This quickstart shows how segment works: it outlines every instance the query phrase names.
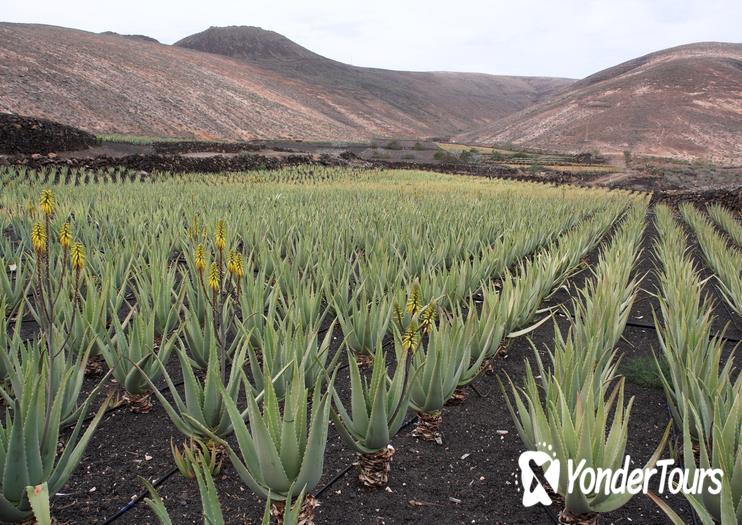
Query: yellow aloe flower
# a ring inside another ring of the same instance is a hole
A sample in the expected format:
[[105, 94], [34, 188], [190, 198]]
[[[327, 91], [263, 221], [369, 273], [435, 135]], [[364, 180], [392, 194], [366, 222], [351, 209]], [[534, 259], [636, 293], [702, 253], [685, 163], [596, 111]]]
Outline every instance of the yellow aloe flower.
[[236, 271], [235, 260], [236, 256], [235, 252], [230, 251], [227, 258], [227, 268], [231, 275], [236, 275]]
[[62, 247], [66, 250], [70, 248], [72, 242], [72, 238], [71, 227], [69, 222], [65, 222], [62, 226], [59, 233], [59, 242]]
[[54, 212], [55, 208], [55, 201], [53, 193], [48, 189], [46, 189], [41, 191], [40, 206], [42, 211], [47, 217], [51, 216]]
[[203, 273], [205, 269], [206, 264], [205, 259], [205, 252], [203, 244], [199, 244], [196, 249], [194, 261], [195, 266], [199, 273]]
[[44, 255], [46, 252], [46, 229], [43, 223], [38, 222], [33, 225], [31, 237], [33, 249], [40, 255]]
[[219, 220], [216, 227], [215, 244], [218, 250], [223, 251], [225, 247], [226, 243], [226, 225], [223, 220]]
[[422, 332], [427, 333], [431, 332], [437, 317], [437, 307], [435, 302], [431, 302], [421, 313], [420, 318], [420, 328]]
[[213, 292], [218, 292], [220, 288], [219, 277], [219, 271], [216, 263], [211, 263], [208, 281], [209, 286]]
[[411, 287], [410, 293], [406, 305], [406, 309], [409, 314], [413, 315], [417, 313], [423, 305], [422, 302], [422, 294], [420, 286], [418, 282], [414, 282]]
[[245, 272], [244, 267], [242, 255], [239, 252], [235, 253], [234, 263], [235, 269], [234, 273], [239, 280], [244, 276]]
[[420, 342], [420, 337], [419, 328], [416, 322], [414, 320], [407, 329], [402, 336], [402, 347], [403, 351], [410, 351], [414, 352], [417, 348]]
[[84, 268], [86, 259], [85, 251], [84, 247], [82, 243], [77, 242], [72, 249], [71, 254], [71, 261], [72, 265], [76, 272], [80, 272]]

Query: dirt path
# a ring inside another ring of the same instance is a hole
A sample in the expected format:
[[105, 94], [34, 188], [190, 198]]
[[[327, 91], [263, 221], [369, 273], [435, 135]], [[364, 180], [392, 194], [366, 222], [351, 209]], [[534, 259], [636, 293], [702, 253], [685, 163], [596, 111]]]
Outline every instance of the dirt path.
[[633, 171], [628, 170], [623, 172], [613, 173], [608, 174], [595, 179], [588, 183], [592, 186], [603, 186], [608, 185], [625, 180], [636, 175]]

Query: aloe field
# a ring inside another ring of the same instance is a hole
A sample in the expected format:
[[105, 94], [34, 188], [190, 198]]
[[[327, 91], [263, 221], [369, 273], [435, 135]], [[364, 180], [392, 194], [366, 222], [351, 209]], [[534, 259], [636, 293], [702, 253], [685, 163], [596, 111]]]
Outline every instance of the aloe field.
[[[267, 171], [216, 174], [144, 173], [112, 168], [103, 170], [0, 168], [0, 399], [5, 416], [0, 423], [0, 522], [41, 524], [195, 524], [600, 523], [742, 524], [742, 381], [735, 352], [742, 333], [742, 223], [737, 212], [718, 205], [653, 204], [649, 194], [403, 170], [337, 168], [310, 165]], [[562, 466], [573, 460], [596, 469], [619, 469], [628, 455], [634, 468], [649, 470], [669, 458], [690, 473], [720, 469], [720, 490], [684, 491], [680, 480], [636, 494], [569, 486], [565, 471], [545, 488], [551, 503], [525, 507], [518, 458], [524, 451], [544, 451]]]

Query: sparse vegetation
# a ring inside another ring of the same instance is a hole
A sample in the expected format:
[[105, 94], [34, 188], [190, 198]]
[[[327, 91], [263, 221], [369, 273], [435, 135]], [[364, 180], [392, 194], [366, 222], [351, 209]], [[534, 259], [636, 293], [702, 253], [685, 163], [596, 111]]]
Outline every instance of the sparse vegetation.
[[97, 136], [99, 143], [120, 143], [142, 145], [150, 145], [159, 142], [176, 142], [192, 140], [194, 139], [190, 138], [163, 137], [151, 136], [146, 136], [123, 134], [106, 134]]

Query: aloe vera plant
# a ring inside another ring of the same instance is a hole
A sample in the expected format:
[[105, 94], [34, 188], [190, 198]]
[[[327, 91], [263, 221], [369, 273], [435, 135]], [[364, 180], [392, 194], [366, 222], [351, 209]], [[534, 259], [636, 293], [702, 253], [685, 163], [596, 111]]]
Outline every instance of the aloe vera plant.
[[[326, 445], [334, 377], [329, 380], [326, 392], [322, 392], [322, 377], [318, 378], [312, 393], [311, 411], [308, 415], [308, 391], [300, 374], [294, 374], [281, 411], [272, 381], [266, 381], [262, 413], [252, 392], [247, 392], [247, 424], [234, 401], [225, 396], [225, 402], [234, 430], [237, 446], [237, 451], [224, 441], [219, 440], [226, 446], [231, 462], [241, 479], [256, 493], [266, 498], [283, 501], [298, 488], [309, 493], [321, 477], [324, 465], [324, 453]], [[307, 523], [311, 522], [311, 511], [314, 499], [307, 495], [303, 504], [303, 511], [310, 514]]]
[[[414, 351], [411, 361], [412, 375], [410, 405], [418, 414], [418, 422], [413, 434], [423, 439], [442, 443], [440, 428], [442, 417], [441, 411], [446, 402], [454, 394], [463, 374], [470, 368], [471, 352], [471, 345], [459, 346], [461, 331], [444, 324], [440, 327], [432, 327], [427, 344], [421, 345]], [[397, 343], [395, 347], [398, 362], [404, 362], [404, 351], [413, 351], [404, 348], [404, 343]]]
[[242, 316], [240, 324], [242, 332], [250, 334], [250, 342], [255, 347], [260, 347], [260, 336], [265, 330], [267, 325], [271, 325], [276, 321], [279, 296], [276, 290], [266, 284], [267, 278], [263, 267], [252, 280], [248, 280], [244, 283], [239, 296], [239, 305]]
[[4, 303], [0, 299], [0, 382], [4, 382], [12, 368], [9, 362], [11, 356], [15, 354], [22, 343], [21, 338], [21, 323], [20, 318], [16, 320], [14, 328], [11, 329], [11, 324], [7, 316]]
[[[52, 359], [41, 360], [38, 356], [44, 356], [47, 345], [42, 339], [23, 342], [17, 332], [10, 342], [7, 353], [0, 354], [0, 362], [7, 373], [7, 386], [0, 386], [0, 394], [7, 404], [12, 405], [15, 399], [22, 400], [26, 392], [26, 382], [42, 373], [47, 375], [46, 385], [49, 389], [49, 395], [59, 393], [61, 406], [61, 423], [65, 425], [75, 420], [85, 405], [80, 400], [85, 374], [86, 365], [92, 344], [87, 349], [76, 354], [64, 350], [60, 339], [64, 336], [60, 333], [53, 334], [57, 341], [53, 346], [60, 349]], [[86, 397], [94, 396], [98, 392], [105, 378], [102, 378]]]
[[[736, 525], [742, 521], [742, 376], [737, 380], [732, 398], [726, 410], [717, 410], [708, 430], [699, 433], [700, 438], [697, 442], [691, 434], [692, 426], [703, 427], [704, 423], [700, 415], [690, 403], [683, 403], [682, 411], [683, 419], [682, 434], [683, 438], [682, 455], [684, 459], [684, 466], [691, 479], [697, 479], [698, 475], [697, 470], [703, 469], [707, 472], [711, 469], [717, 469], [721, 472], [718, 491], [712, 489], [711, 484], [707, 483], [694, 494], [688, 492], [684, 494], [703, 525]], [[681, 525], [685, 522], [660, 498], [654, 495], [650, 495], [655, 502], [672, 520], [677, 525]], [[695, 443], [699, 446], [694, 450]]]
[[371, 487], [382, 487], [386, 486], [394, 449], [390, 444], [391, 439], [401, 428], [408, 410], [410, 394], [407, 360], [398, 363], [392, 378], [388, 376], [385, 352], [379, 346], [374, 357], [370, 380], [362, 380], [358, 364], [352, 354], [348, 352], [348, 366], [350, 371], [351, 391], [350, 413], [345, 407], [337, 392], [333, 391], [334, 409], [331, 416], [335, 425], [344, 441], [358, 453], [360, 470], [359, 478], [364, 485]]
[[12, 315], [21, 304], [25, 296], [27, 287], [30, 281], [30, 277], [25, 265], [21, 263], [21, 256], [20, 254], [10, 259], [6, 259], [0, 256], [0, 302], [3, 306], [3, 314], [8, 316]]
[[337, 319], [344, 335], [344, 340], [347, 347], [357, 355], [372, 355], [387, 333], [392, 313], [391, 305], [386, 298], [375, 295], [369, 296], [364, 285], [354, 292], [354, 296], [349, 303], [349, 309], [344, 308], [341, 304], [336, 303], [335, 308]]
[[[203, 458], [197, 458], [192, 465], [193, 473], [197, 483], [201, 500], [203, 521], [204, 525], [225, 525], [220, 503], [211, 471]], [[149, 497], [145, 498], [145, 502], [150, 509], [155, 515], [161, 525], [172, 525], [173, 522], [162, 499], [157, 492], [154, 486], [144, 478], [139, 478], [149, 493]]]
[[118, 310], [123, 301], [123, 290], [115, 290], [109, 281], [103, 281], [98, 288], [89, 276], [85, 281], [85, 290], [78, 302], [60, 301], [61, 324], [67, 327], [68, 335], [66, 347], [73, 352], [81, 352], [91, 348], [91, 355], [97, 353], [97, 339], [105, 336], [109, 326], [110, 318], [118, 314]]
[[247, 345], [242, 345], [234, 355], [227, 382], [222, 383], [221, 362], [216, 342], [212, 341], [209, 348], [209, 357], [203, 379], [197, 376], [185, 349], [181, 346], [176, 352], [178, 356], [184, 385], [184, 395], [181, 395], [163, 361], [158, 357], [156, 363], [166, 382], [172, 398], [172, 403], [158, 390], [153, 386], [152, 379], [148, 373], [143, 374], [155, 394], [173, 423], [184, 436], [202, 441], [209, 441], [213, 435], [225, 439], [232, 431], [232, 425], [227, 411], [226, 398], [236, 402], [244, 388], [249, 388], [243, 369], [246, 357]]
[[182, 447], [178, 447], [171, 438], [170, 447], [174, 462], [181, 475], [189, 479], [196, 479], [196, 471], [199, 463], [213, 475], [218, 475], [221, 470], [223, 459], [223, 455], [218, 447], [211, 447], [202, 441], [192, 437], [184, 441]]
[[323, 306], [324, 295], [320, 292], [316, 291], [312, 285], [300, 288], [290, 302], [282, 298], [283, 310], [285, 313], [284, 318], [296, 327], [308, 331], [318, 331], [326, 315], [327, 311]]
[[181, 285], [177, 293], [176, 278], [176, 269], [168, 267], [164, 256], [157, 255], [151, 265], [140, 269], [136, 276], [137, 287], [136, 291], [137, 303], [140, 311], [153, 318], [155, 335], [162, 338], [167, 337], [177, 327], [185, 294], [186, 288]]
[[315, 508], [306, 508], [304, 504], [305, 498], [305, 494], [302, 490], [294, 500], [292, 489], [284, 500], [273, 503], [270, 497], [268, 498], [261, 525], [270, 525], [271, 517], [273, 517], [277, 525], [300, 525], [304, 524], [309, 525]]
[[460, 311], [452, 323], [458, 333], [457, 342], [452, 344], [470, 347], [470, 361], [466, 370], [462, 373], [457, 385], [459, 389], [473, 382], [482, 372], [484, 362], [500, 344], [504, 336], [505, 324], [496, 321], [497, 311], [483, 306], [481, 313], [478, 313], [475, 304], [470, 300], [468, 311], [465, 317]]
[[732, 211], [725, 208], [716, 202], [707, 207], [707, 212], [720, 227], [733, 239], [740, 248], [742, 248], [742, 225], [738, 219], [735, 216]]
[[[204, 370], [208, 369], [212, 348], [217, 348], [219, 357], [224, 352], [224, 360], [220, 359], [220, 365], [236, 352], [243, 340], [243, 332], [238, 333], [237, 337], [232, 338], [229, 342], [225, 342], [225, 348], [223, 349], [216, 330], [213, 318], [214, 314], [210, 309], [201, 321], [198, 314], [189, 310], [183, 324], [183, 338], [189, 351], [190, 361], [199, 369]], [[229, 307], [225, 307], [220, 314], [222, 326], [231, 324], [230, 316], [234, 315]]]
[[[720, 492], [714, 494], [707, 485], [697, 494], [684, 494], [704, 525], [739, 523], [742, 518], [742, 376], [734, 377], [734, 349], [727, 359], [726, 364], [722, 366], [723, 342], [720, 337], [711, 337], [712, 312], [709, 300], [703, 297], [703, 282], [686, 252], [686, 240], [682, 231], [675, 222], [669, 208], [660, 205], [656, 209], [656, 219], [660, 238], [655, 248], [661, 265], [659, 298], [661, 317], [655, 316], [661, 348], [668, 365], [666, 373], [660, 368], [664, 390], [676, 425], [682, 435], [681, 454], [689, 476], [696, 476], [698, 469], [718, 469], [722, 472]], [[677, 525], [684, 522], [662, 499], [655, 496], [653, 500]]]
[[173, 335], [158, 341], [155, 334], [155, 315], [138, 315], [132, 310], [127, 318], [122, 322], [114, 317], [114, 335], [108, 338], [99, 345], [101, 353], [112, 374], [124, 392], [124, 398], [134, 412], [148, 412], [152, 406], [150, 396], [153, 390], [152, 384], [162, 373], [162, 364], [167, 363], [174, 347], [177, 336]]
[[[506, 395], [508, 406], [519, 434], [525, 445], [533, 450], [545, 452], [565, 466], [571, 461], [576, 465], [584, 463], [585, 468], [618, 470], [624, 463], [630, 413], [633, 403], [633, 398], [624, 407], [624, 379], [620, 379], [607, 396], [607, 385], [589, 378], [578, 392], [574, 401], [558, 388], [549, 390], [544, 401], [533, 377], [529, 370], [525, 388], [520, 389], [510, 382], [513, 401]], [[567, 468], [561, 468], [556, 486], [552, 487], [564, 500], [564, 508], [560, 515], [560, 524], [584, 524], [597, 523], [599, 514], [615, 510], [626, 504], [634, 495], [629, 491], [607, 494], [596, 483], [590, 492], [584, 492], [580, 483], [576, 483], [570, 488]], [[644, 467], [645, 472], [653, 467], [665, 446], [671, 428], [669, 424], [655, 452]], [[596, 391], [594, 384], [602, 385]]]
[[[0, 520], [7, 522], [23, 522], [32, 517], [35, 510], [49, 507], [43, 500], [44, 495], [56, 494], [71, 476], [80, 461], [89, 442], [107, 407], [107, 402], [102, 404], [84, 431], [84, 419], [88, 411], [89, 399], [79, 412], [72, 432], [65, 441], [64, 448], [60, 453], [58, 446], [62, 417], [63, 392], [67, 383], [71, 380], [72, 373], [68, 372], [62, 380], [57, 390], [51, 397], [51, 405], [47, 406], [47, 393], [46, 376], [42, 364], [40, 374], [28, 377], [25, 383], [22, 400], [14, 400], [11, 413], [7, 411], [5, 421], [0, 424], [0, 465], [4, 474], [0, 483]], [[35, 492], [29, 500], [28, 488]]]
[[[263, 390], [268, 377], [272, 378], [275, 392], [279, 399], [283, 399], [296, 371], [302, 373], [302, 379], [307, 387], [313, 386], [317, 378], [324, 374], [324, 367], [327, 362], [334, 325], [332, 324], [320, 343], [315, 331], [306, 331], [302, 328], [294, 326], [289, 323], [285, 323], [277, 328], [268, 325], [260, 338], [260, 354], [250, 345], [248, 345], [248, 357], [251, 383], [256, 394]], [[280, 372], [288, 367], [288, 372]]]
[[696, 234], [705, 260], [713, 271], [718, 282], [723, 298], [738, 315], [742, 315], [742, 272], [740, 272], [740, 261], [742, 257], [742, 249], [735, 245], [731, 245], [715, 231], [713, 226], [693, 205], [686, 203], [680, 206], [680, 212]]

